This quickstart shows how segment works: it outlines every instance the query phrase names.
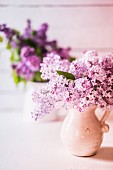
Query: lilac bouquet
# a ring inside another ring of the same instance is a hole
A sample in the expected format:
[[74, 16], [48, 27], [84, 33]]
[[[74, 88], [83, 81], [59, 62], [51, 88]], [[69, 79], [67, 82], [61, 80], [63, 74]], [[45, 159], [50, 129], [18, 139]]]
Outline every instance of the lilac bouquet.
[[[52, 112], [55, 108], [61, 107], [65, 107], [67, 109], [72, 108], [76, 108], [81, 112], [92, 105], [96, 105], [98, 107], [111, 110], [113, 107], [113, 53], [109, 54], [105, 56], [99, 56], [96, 51], [92, 50], [93, 51], [86, 51], [81, 58], [74, 61], [70, 63], [67, 59], [63, 59], [63, 64], [60, 56], [54, 53], [49, 55], [45, 58], [44, 57], [44, 61], [41, 65], [42, 77], [44, 79], [49, 79], [48, 87], [40, 89], [40, 91], [34, 91], [32, 95], [33, 102], [36, 104], [36, 109], [35, 107], [33, 114], [32, 112], [32, 117], [36, 120], [41, 117]], [[52, 57], [54, 61], [51, 60]]]
[[[31, 81], [35, 82], [42, 81], [48, 81], [41, 78], [40, 65], [43, 61], [43, 60], [47, 55], [49, 53], [53, 52], [60, 55], [61, 59], [73, 60], [74, 59], [70, 57], [69, 52], [70, 52], [70, 48], [63, 48], [58, 46], [58, 44], [56, 40], [49, 41], [47, 37], [48, 24], [46, 23], [44, 23], [37, 29], [36, 30], [32, 28], [30, 20], [27, 20], [27, 25], [23, 33], [20, 33], [20, 31], [7, 27], [7, 25], [5, 24], [0, 25], [0, 32], [5, 34], [6, 40], [7, 40], [7, 44], [6, 48], [10, 50], [11, 52], [11, 58], [10, 56], [12, 71], [13, 69], [13, 74], [14, 82], [17, 84], [22, 81], [24, 82]], [[0, 35], [0, 41], [2, 41], [2, 37]]]

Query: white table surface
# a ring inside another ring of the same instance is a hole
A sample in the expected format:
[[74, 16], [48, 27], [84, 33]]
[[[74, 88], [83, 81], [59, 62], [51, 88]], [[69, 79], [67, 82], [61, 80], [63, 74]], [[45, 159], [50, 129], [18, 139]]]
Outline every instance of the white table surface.
[[91, 157], [77, 157], [72, 155], [67, 151], [65, 149], [60, 140], [60, 129], [63, 122], [52, 122], [40, 123], [42, 122], [33, 123], [25, 122], [22, 118], [22, 113], [15, 113], [11, 112], [7, 113], [0, 113], [0, 170], [113, 170], [113, 123], [110, 121], [110, 132], [104, 135], [104, 139], [100, 149], [96, 155]]

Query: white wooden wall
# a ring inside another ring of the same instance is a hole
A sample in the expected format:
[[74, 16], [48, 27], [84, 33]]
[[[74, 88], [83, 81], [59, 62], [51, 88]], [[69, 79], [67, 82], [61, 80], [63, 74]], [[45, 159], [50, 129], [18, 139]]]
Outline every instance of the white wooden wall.
[[[6, 23], [10, 26], [14, 27], [21, 30], [24, 28], [26, 19], [29, 18], [31, 19], [35, 28], [39, 26], [42, 22], [47, 22], [50, 26], [48, 34], [49, 39], [57, 39], [60, 45], [64, 46], [72, 46], [74, 55], [79, 55], [82, 49], [97, 49], [100, 53], [104, 53], [113, 51], [113, 0], [55, 0], [0, 0], [0, 23]], [[0, 46], [0, 111], [7, 110], [18, 110], [22, 108], [23, 100], [23, 92], [17, 89], [14, 84], [11, 75], [9, 60], [9, 53], [3, 50], [3, 46]]]

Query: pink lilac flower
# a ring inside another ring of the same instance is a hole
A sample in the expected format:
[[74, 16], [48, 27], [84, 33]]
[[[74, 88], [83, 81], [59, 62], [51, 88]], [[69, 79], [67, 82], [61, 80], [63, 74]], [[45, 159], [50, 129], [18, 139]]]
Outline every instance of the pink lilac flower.
[[60, 56], [58, 54], [54, 53], [51, 53], [47, 55], [48, 56], [43, 59], [43, 63], [39, 64], [41, 65], [41, 69], [40, 70], [42, 73], [42, 78], [46, 80], [56, 76], [57, 73], [56, 72], [57, 70], [66, 71], [66, 73], [69, 69], [70, 62], [68, 60], [64, 59], [62, 60]]
[[[60, 101], [62, 102], [62, 107], [69, 108], [76, 108], [80, 110], [81, 112], [91, 105], [95, 105], [102, 108], [111, 110], [113, 107], [113, 53], [110, 54], [105, 56], [97, 56], [97, 54], [92, 51], [86, 53], [82, 58], [72, 62], [73, 63], [69, 64], [66, 70], [74, 75], [76, 79], [74, 80], [67, 79], [67, 78], [61, 75], [59, 75], [53, 69], [51, 72], [51, 67], [50, 67], [46, 77], [46, 73], [42, 72], [45, 78], [49, 77], [50, 80], [48, 85], [48, 89], [42, 89], [42, 91], [33, 93], [33, 99], [37, 104], [41, 104], [41, 108], [36, 107], [35, 111], [32, 113], [36, 120], [38, 117], [43, 116], [51, 112], [54, 107], [55, 110], [56, 106], [56, 103]], [[49, 57], [51, 58], [51, 56], [50, 56], [46, 58], [49, 60], [50, 64], [54, 64], [56, 62], [57, 65], [56, 65], [55, 69], [60, 68], [63, 70], [61, 71], [65, 70], [65, 68], [59, 66], [60, 57], [58, 56], [57, 55], [56, 61], [54, 59], [54, 63], [50, 62]], [[43, 64], [42, 67], [46, 67]], [[78, 72], [81, 71], [81, 73]], [[84, 75], [85, 72], [85, 77]]]
[[34, 112], [32, 112], [32, 116], [36, 121], [39, 117], [40, 118], [46, 114], [49, 114], [51, 109], [52, 111], [54, 108], [54, 107], [56, 100], [53, 95], [52, 96], [50, 92], [49, 94], [49, 90], [46, 88], [48, 87], [44, 88], [43, 88], [35, 92], [34, 92], [32, 96], [33, 96], [33, 100], [36, 104], [36, 106], [34, 110]]
[[[85, 57], [98, 56], [98, 54], [96, 50], [84, 50], [83, 53], [84, 57], [87, 56]], [[91, 59], [90, 57], [89, 59]]]
[[90, 51], [92, 50], [88, 51], [85, 51], [82, 56], [82, 57], [74, 61], [70, 64], [70, 67], [69, 72], [70, 72], [75, 75], [77, 75], [74, 77], [79, 78], [89, 75], [88, 74], [90, 66], [91, 68], [96, 65], [98, 64], [98, 58], [99, 60], [98, 53], [94, 50]]
[[73, 74], [73, 76], [74, 74], [76, 78], [80, 78], [84, 76], [87, 76], [88, 72], [88, 70], [87, 66], [84, 64], [85, 63], [78, 60], [80, 59], [76, 60], [71, 63], [70, 62], [70, 67], [69, 72]]
[[98, 63], [98, 59], [99, 59], [97, 51], [93, 50], [88, 50], [90, 51], [86, 51], [79, 60], [79, 61], [83, 63], [88, 67], [92, 67], [92, 65], [97, 65]]

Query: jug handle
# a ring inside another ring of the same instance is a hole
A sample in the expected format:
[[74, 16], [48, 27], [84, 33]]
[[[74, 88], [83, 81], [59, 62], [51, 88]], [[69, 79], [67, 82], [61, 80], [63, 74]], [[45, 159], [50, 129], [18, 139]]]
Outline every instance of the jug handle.
[[102, 126], [102, 131], [103, 133], [107, 133], [109, 130], [109, 125], [105, 123], [105, 122], [108, 117], [110, 113], [108, 110], [106, 110], [103, 116], [100, 121], [100, 122]]

